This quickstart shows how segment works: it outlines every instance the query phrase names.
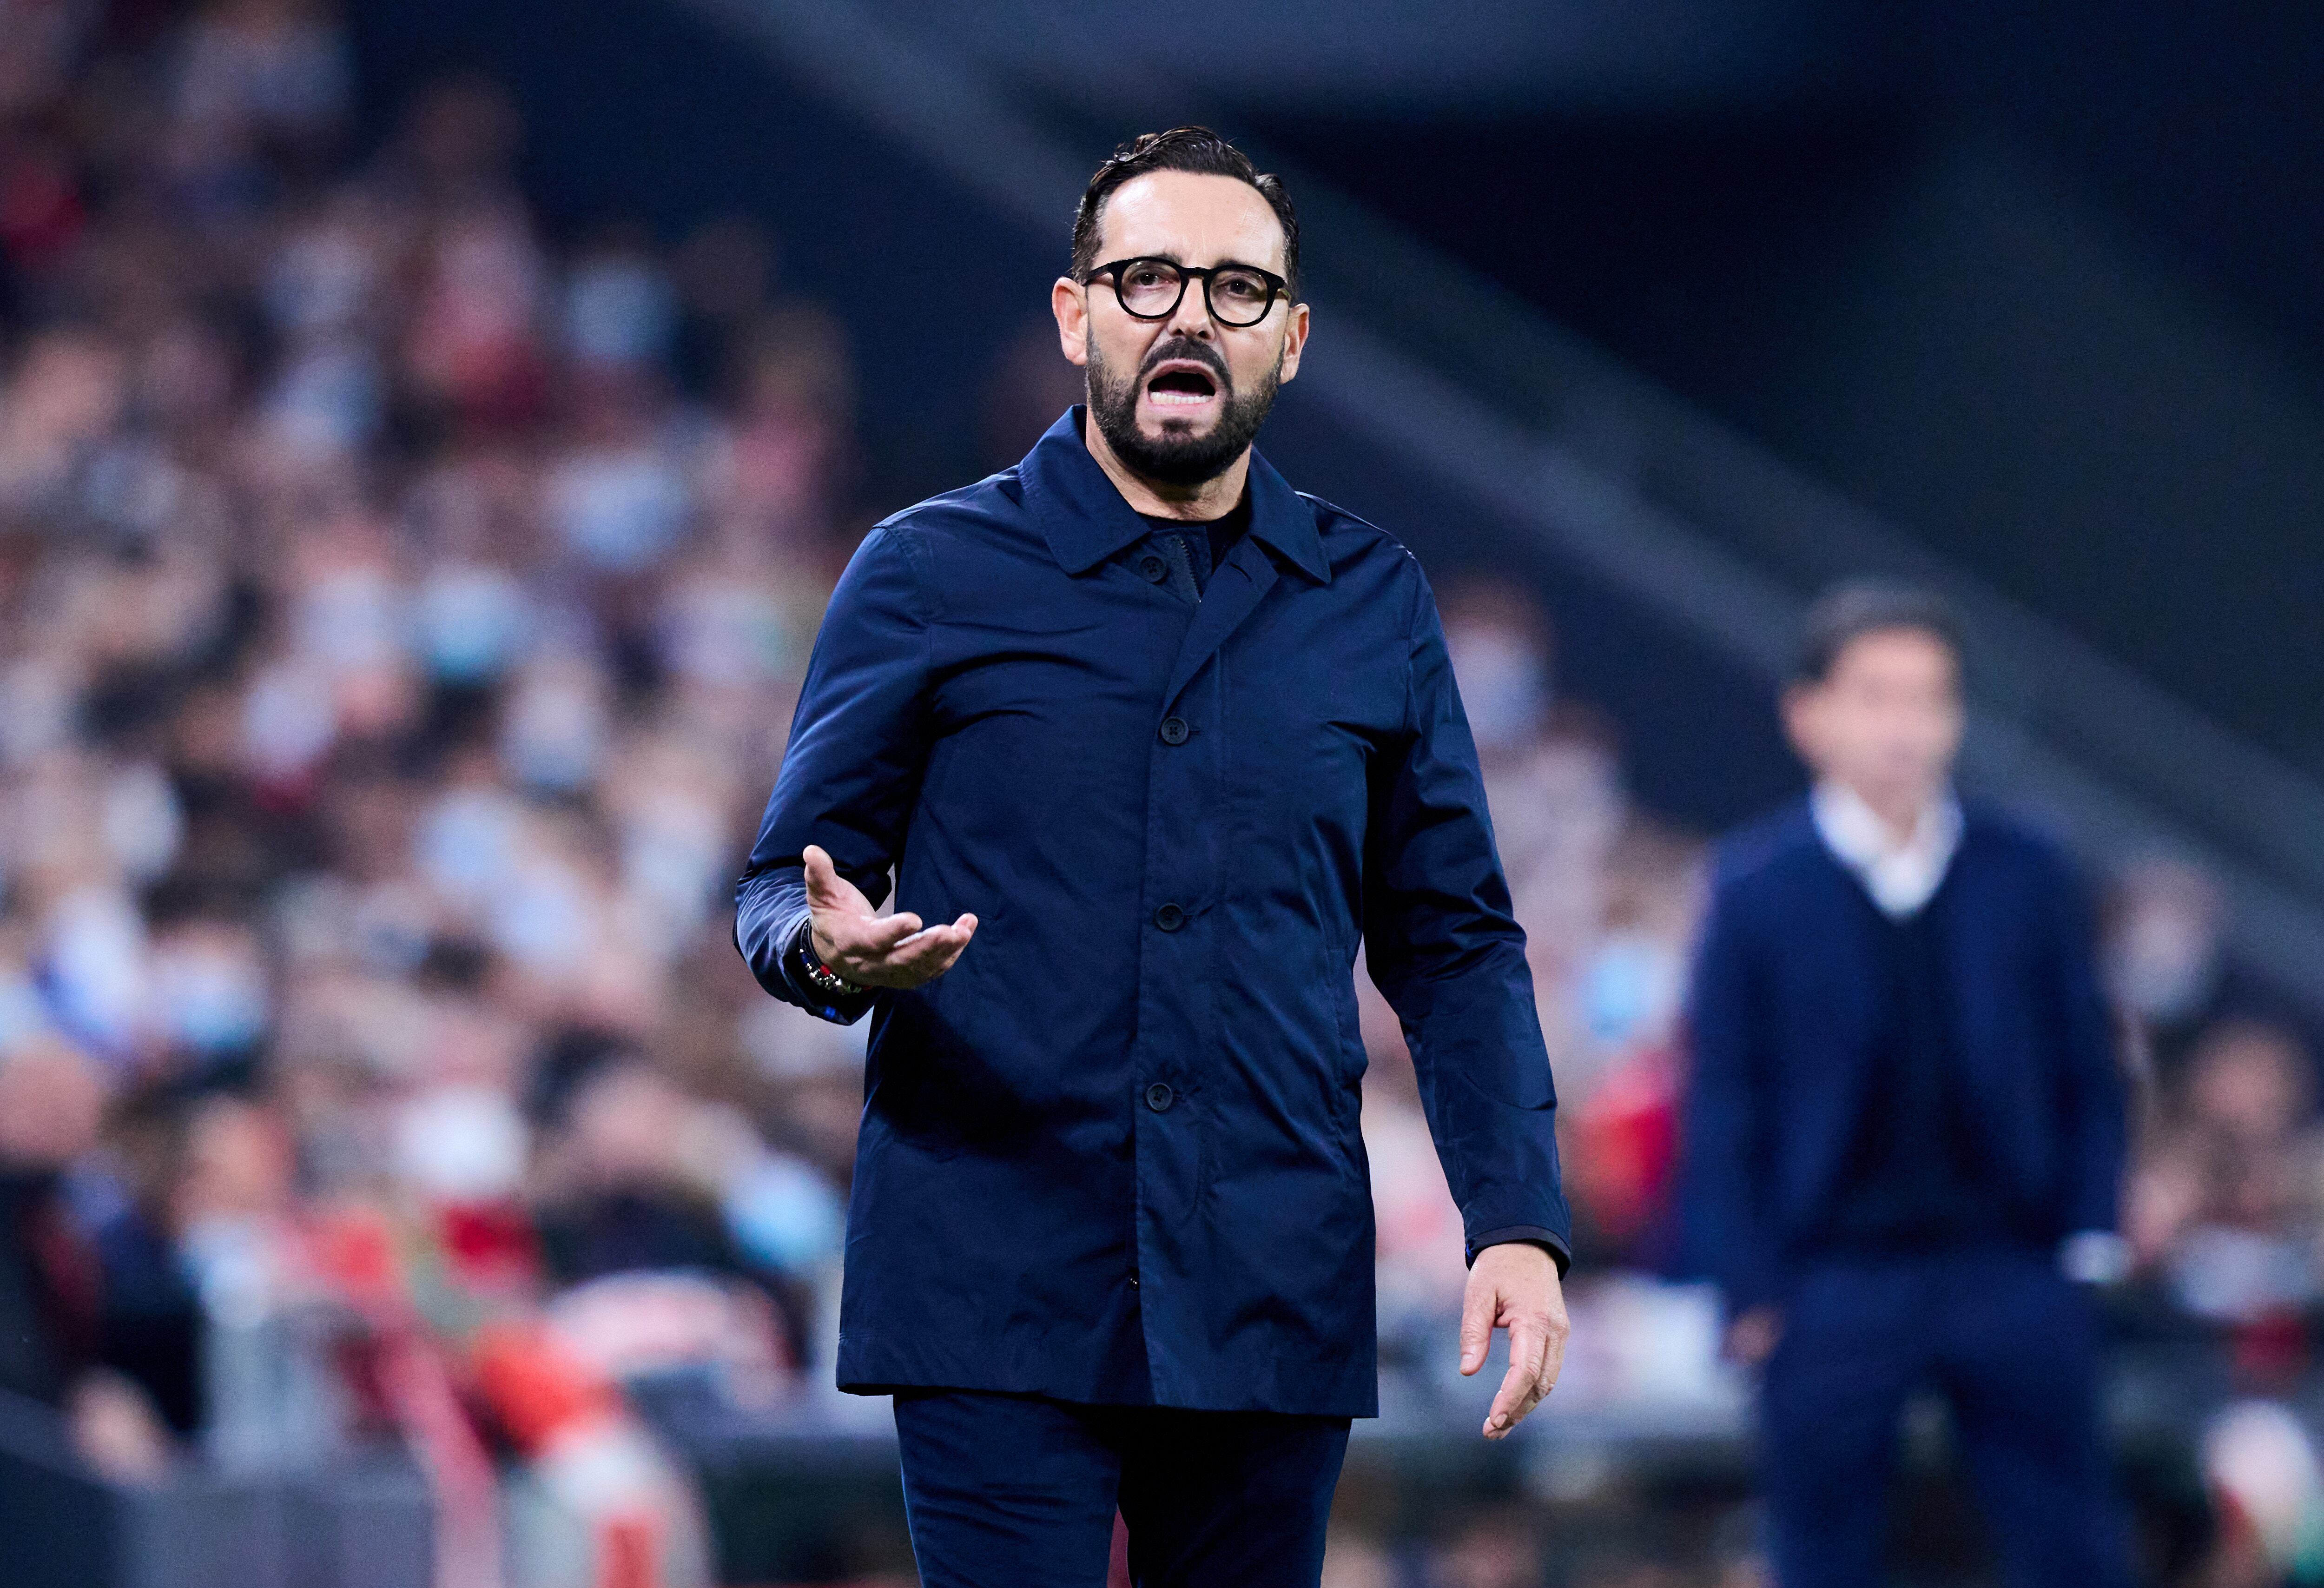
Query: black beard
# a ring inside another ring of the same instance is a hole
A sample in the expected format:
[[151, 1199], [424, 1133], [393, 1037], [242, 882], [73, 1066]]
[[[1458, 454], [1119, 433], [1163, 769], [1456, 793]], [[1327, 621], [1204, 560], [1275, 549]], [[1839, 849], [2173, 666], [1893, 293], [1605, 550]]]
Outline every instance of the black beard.
[[[1093, 343], [1086, 368], [1089, 412], [1117, 457], [1137, 476], [1162, 485], [1184, 487], [1203, 485], [1222, 475], [1250, 446], [1270, 409], [1279, 384], [1280, 360], [1249, 393], [1236, 393], [1223, 361], [1211, 346], [1181, 337], [1155, 346], [1144, 362], [1139, 379], [1120, 379], [1103, 365]], [[1159, 439], [1148, 439], [1137, 426], [1137, 403], [1143, 383], [1143, 371], [1165, 361], [1183, 358], [1201, 362], [1210, 372], [1225, 401], [1218, 420], [1208, 432], [1198, 435], [1174, 433], [1167, 427]]]

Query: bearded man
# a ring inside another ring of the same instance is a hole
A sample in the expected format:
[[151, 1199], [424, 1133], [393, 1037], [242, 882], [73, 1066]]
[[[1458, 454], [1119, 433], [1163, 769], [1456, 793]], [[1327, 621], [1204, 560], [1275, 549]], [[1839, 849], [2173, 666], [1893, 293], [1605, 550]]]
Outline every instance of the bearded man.
[[1465, 1373], [1483, 1366], [1495, 1326], [1508, 1332], [1509, 1362], [1482, 1433], [1502, 1438], [1549, 1392], [1563, 1354], [1569, 1216], [1559, 1186], [1551, 1076], [1526, 960], [1430, 587], [1409, 552], [1377, 528], [1289, 486], [1250, 445], [1281, 383], [1296, 376], [1308, 334], [1295, 214], [1281, 184], [1212, 132], [1192, 127], [1138, 138], [1100, 166], [1075, 217], [1071, 272], [1051, 289], [1063, 352], [1087, 371], [1087, 392], [1013, 469], [902, 512], [868, 536], [835, 592], [811, 661], [786, 757], [738, 893], [737, 945], [767, 990], [833, 1020], [873, 1020], [851, 1207], [837, 1366], [843, 1390], [893, 1396], [911, 1533], [924, 1583], [1094, 1588], [1104, 1581], [1117, 1508], [1139, 1584], [1314, 1584], [1351, 1417], [1375, 1415], [1374, 1230], [1359, 1116], [1364, 1058], [1351, 970], [1359, 946], [1405, 1029], [1472, 1261], [1459, 1341]]

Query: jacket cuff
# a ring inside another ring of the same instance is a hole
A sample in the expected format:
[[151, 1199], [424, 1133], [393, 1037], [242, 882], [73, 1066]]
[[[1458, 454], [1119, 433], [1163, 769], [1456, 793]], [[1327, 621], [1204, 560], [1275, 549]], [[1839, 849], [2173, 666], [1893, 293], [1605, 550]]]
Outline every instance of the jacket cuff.
[[1571, 1267], [1572, 1256], [1569, 1245], [1563, 1237], [1545, 1227], [1520, 1225], [1501, 1228], [1483, 1233], [1467, 1243], [1466, 1260], [1472, 1267], [1480, 1251], [1492, 1245], [1520, 1242], [1537, 1245], [1547, 1251], [1554, 1261], [1562, 1279]]

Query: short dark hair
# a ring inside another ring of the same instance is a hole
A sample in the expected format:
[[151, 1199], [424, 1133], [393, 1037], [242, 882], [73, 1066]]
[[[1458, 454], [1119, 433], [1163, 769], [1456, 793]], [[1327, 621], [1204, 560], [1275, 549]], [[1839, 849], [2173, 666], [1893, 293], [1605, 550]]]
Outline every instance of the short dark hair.
[[1070, 273], [1074, 282], [1083, 282], [1100, 263], [1096, 256], [1102, 208], [1112, 191], [1136, 178], [1157, 171], [1176, 171], [1229, 177], [1249, 184], [1267, 200], [1283, 231], [1285, 242], [1285, 276], [1296, 302], [1299, 285], [1299, 234], [1296, 212], [1278, 177], [1259, 172], [1248, 156], [1215, 132], [1199, 125], [1184, 125], [1162, 132], [1144, 134], [1120, 145], [1096, 169], [1080, 201], [1072, 228]]
[[1923, 632], [1943, 645], [1959, 662], [1965, 657], [1961, 629], [1950, 605], [1933, 592], [1913, 585], [1877, 579], [1856, 579], [1829, 588], [1812, 603], [1803, 621], [1793, 676], [1794, 683], [1815, 684], [1826, 681], [1841, 653], [1856, 641], [1874, 633], [1903, 630]]

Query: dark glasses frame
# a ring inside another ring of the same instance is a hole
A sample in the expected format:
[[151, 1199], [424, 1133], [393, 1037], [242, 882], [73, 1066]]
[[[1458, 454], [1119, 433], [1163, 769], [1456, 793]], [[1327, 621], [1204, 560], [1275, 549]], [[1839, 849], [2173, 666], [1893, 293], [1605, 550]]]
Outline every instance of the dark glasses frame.
[[[1117, 302], [1132, 318], [1149, 321], [1165, 319], [1176, 313], [1183, 300], [1190, 278], [1202, 280], [1205, 309], [1221, 324], [1235, 328], [1248, 328], [1264, 321], [1278, 300], [1287, 298], [1287, 279], [1262, 268], [1237, 263], [1225, 263], [1209, 267], [1191, 267], [1160, 256], [1132, 256], [1093, 267], [1082, 280], [1086, 287], [1102, 276], [1111, 274]], [[1157, 311], [1143, 312], [1131, 309], [1124, 297], [1123, 272], [1134, 265], [1159, 266], [1176, 273], [1179, 288], [1167, 307]], [[1220, 312], [1213, 294], [1213, 277], [1222, 272], [1245, 273], [1261, 278], [1269, 291], [1257, 315], [1239, 320]]]

